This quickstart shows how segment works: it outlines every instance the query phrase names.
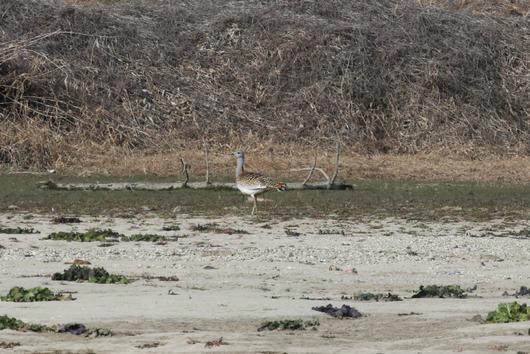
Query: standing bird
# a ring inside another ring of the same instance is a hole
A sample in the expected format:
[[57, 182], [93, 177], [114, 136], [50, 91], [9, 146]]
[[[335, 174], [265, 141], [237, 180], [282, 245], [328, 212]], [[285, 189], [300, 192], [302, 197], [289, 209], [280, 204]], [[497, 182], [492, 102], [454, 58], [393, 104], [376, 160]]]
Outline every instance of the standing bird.
[[273, 189], [280, 191], [285, 191], [287, 187], [285, 183], [281, 182], [274, 182], [268, 177], [258, 173], [248, 172], [244, 170], [245, 156], [243, 151], [237, 151], [232, 154], [237, 158], [236, 177], [236, 187], [244, 194], [252, 196], [254, 204], [251, 215], [257, 210], [257, 195], [261, 194]]

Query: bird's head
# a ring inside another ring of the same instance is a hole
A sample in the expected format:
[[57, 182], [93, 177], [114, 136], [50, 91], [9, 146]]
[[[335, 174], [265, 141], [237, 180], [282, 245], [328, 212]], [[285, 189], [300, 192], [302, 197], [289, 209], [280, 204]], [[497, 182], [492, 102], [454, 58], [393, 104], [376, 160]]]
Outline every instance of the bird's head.
[[244, 156], [244, 152], [240, 150], [238, 150], [234, 152], [233, 155], [237, 158], [243, 158]]

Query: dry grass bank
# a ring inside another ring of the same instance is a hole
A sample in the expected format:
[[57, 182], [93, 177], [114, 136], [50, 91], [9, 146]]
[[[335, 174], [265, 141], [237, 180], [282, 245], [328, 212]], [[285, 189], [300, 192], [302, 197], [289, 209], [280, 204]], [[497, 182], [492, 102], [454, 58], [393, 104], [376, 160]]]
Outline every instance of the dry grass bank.
[[[468, 159], [434, 165], [447, 166], [447, 172], [429, 173], [428, 163], [418, 162], [419, 166], [367, 167], [360, 170], [385, 171], [387, 177], [415, 177], [419, 170], [427, 176], [468, 179], [468, 173], [455, 171], [487, 161], [524, 162], [530, 151], [530, 69], [529, 3], [522, 1], [413, 1], [395, 0], [354, 2], [348, 1], [219, 1], [171, 2], [160, 0], [52, 1], [4, 0], [0, 24], [0, 163], [19, 168], [72, 167], [84, 166], [84, 170], [136, 172], [142, 164], [163, 159], [173, 151], [193, 151], [204, 139], [221, 152], [235, 146], [263, 145], [262, 154], [274, 147], [296, 144], [303, 152], [317, 145], [327, 151], [339, 139], [352, 160], [350, 176], [380, 176], [383, 172], [359, 173], [355, 161], [409, 161], [431, 161], [433, 156], [464, 156]], [[519, 169], [496, 172], [484, 168], [492, 177], [474, 176], [495, 180], [500, 172], [509, 179], [524, 180], [528, 164]], [[165, 173], [166, 169], [153, 163], [153, 172]]]
[[[474, 158], [451, 151], [438, 151], [429, 153], [412, 155], [388, 154], [360, 154], [351, 149], [343, 148], [340, 160], [339, 180], [372, 179], [395, 179], [425, 181], [469, 181], [515, 183], [528, 183], [530, 179], [530, 156], [498, 156], [485, 154]], [[144, 175], [173, 176], [177, 179], [182, 179], [181, 157], [191, 166], [190, 173], [191, 178], [200, 180], [205, 178], [205, 153], [200, 148], [192, 149], [176, 149], [166, 152], [139, 153], [121, 149], [111, 149], [97, 154], [80, 156], [66, 163], [60, 161], [53, 166], [59, 171], [68, 174], [86, 176], [103, 174], [120, 176], [135, 175]], [[261, 145], [247, 147], [247, 159], [250, 170], [259, 171], [284, 179], [301, 181], [307, 176], [307, 172], [297, 172], [291, 170], [311, 166], [315, 155], [315, 149], [302, 149], [293, 145]], [[230, 152], [239, 146], [212, 149], [209, 154], [210, 178], [216, 180], [231, 178], [234, 172], [235, 161]], [[323, 168], [330, 176], [334, 169], [335, 151], [331, 149], [317, 149], [317, 166]], [[312, 180], [322, 180], [322, 176], [316, 171]]]

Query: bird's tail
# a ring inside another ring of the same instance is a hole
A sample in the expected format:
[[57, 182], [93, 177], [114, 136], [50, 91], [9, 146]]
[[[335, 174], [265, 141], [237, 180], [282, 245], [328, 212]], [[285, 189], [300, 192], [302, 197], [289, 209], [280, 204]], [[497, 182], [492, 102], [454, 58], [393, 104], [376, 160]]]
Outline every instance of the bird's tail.
[[287, 185], [283, 182], [278, 182], [274, 184], [274, 188], [275, 188], [279, 191], [286, 191], [287, 189]]

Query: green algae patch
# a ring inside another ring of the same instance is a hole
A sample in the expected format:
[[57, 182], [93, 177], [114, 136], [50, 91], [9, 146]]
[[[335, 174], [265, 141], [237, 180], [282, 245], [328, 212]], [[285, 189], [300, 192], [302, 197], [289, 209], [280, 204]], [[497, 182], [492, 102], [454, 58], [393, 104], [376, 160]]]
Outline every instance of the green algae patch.
[[402, 298], [401, 298], [397, 295], [390, 293], [382, 294], [384, 293], [360, 293], [354, 296], [354, 300], [359, 301], [374, 301], [378, 302], [380, 301], [387, 302], [398, 301], [402, 301]]
[[87, 328], [84, 324], [75, 322], [73, 323], [68, 323], [61, 325], [56, 326], [56, 333], [68, 333], [76, 335], [82, 335], [86, 337], [91, 337], [96, 338], [94, 337], [112, 336], [113, 334], [111, 330], [106, 328]]
[[120, 239], [123, 241], [140, 242], [160, 242], [172, 240], [172, 237], [171, 239], [165, 236], [153, 234], [136, 234], [134, 235], [128, 236], [124, 236]]
[[164, 231], [180, 231], [180, 226], [178, 225], [165, 225], [167, 226], [163, 226], [162, 229]]
[[101, 267], [93, 268], [82, 266], [77, 265], [73, 265], [68, 269], [67, 269], [62, 273], [56, 273], [52, 275], [52, 280], [66, 281], [78, 281], [82, 282], [85, 281], [93, 283], [104, 284], [127, 284], [132, 281], [126, 277], [122, 275], [110, 274], [105, 269]]
[[216, 223], [207, 223], [205, 224], [198, 224], [191, 227], [192, 232], [193, 231], [200, 232], [207, 232], [232, 235], [233, 234], [249, 234], [249, 232], [245, 230], [240, 229], [236, 229], [229, 227], [222, 227], [220, 226]]
[[491, 323], [504, 323], [526, 321], [530, 320], [530, 307], [528, 307], [526, 303], [520, 304], [517, 302], [510, 303], [503, 303], [499, 304], [496, 310], [488, 313], [486, 320], [486, 322]]
[[28, 302], [51, 301], [55, 301], [74, 300], [70, 295], [66, 295], [61, 293], [55, 293], [48, 288], [37, 287], [26, 289], [22, 287], [12, 287], [6, 296], [0, 296], [0, 301], [21, 302]]
[[127, 236], [109, 229], [104, 230], [96, 229], [92, 229], [85, 232], [55, 232], [48, 235], [44, 240], [59, 240], [79, 242], [115, 242], [122, 241], [126, 242], [130, 241], [135, 242], [139, 241], [152, 242], [161, 242], [175, 240], [175, 238], [161, 235], [151, 234], [138, 234]]
[[125, 236], [109, 229], [105, 230], [96, 229], [92, 229], [85, 232], [55, 232], [48, 235], [44, 240], [60, 240], [71, 241], [84, 242], [109, 241], [113, 240], [116, 241], [120, 238]]
[[93, 337], [91, 338], [106, 336], [112, 336], [113, 334], [111, 330], [106, 328], [88, 328], [84, 325], [79, 323], [72, 323], [61, 325], [48, 326], [40, 324], [30, 324], [16, 318], [3, 315], [0, 318], [0, 331], [7, 329], [16, 331], [27, 332], [29, 331], [34, 332], [44, 332], [67, 333], [78, 335], [82, 335], [86, 337]]
[[40, 232], [32, 228], [23, 228], [19, 227], [13, 228], [8, 228], [0, 227], [0, 234], [35, 234]]
[[307, 328], [315, 328], [321, 324], [318, 320], [310, 320], [306, 321], [299, 319], [295, 320], [289, 320], [269, 321], [265, 322], [257, 329], [258, 331], [269, 330], [304, 330]]
[[449, 285], [445, 286], [433, 285], [425, 286], [421, 285], [416, 293], [411, 298], [466, 298], [467, 295], [464, 289], [457, 285]]
[[9, 329], [11, 330], [27, 332], [27, 331], [36, 332], [52, 332], [56, 330], [52, 327], [47, 326], [39, 324], [32, 324], [26, 323], [18, 319], [4, 315], [0, 317], [0, 330]]

